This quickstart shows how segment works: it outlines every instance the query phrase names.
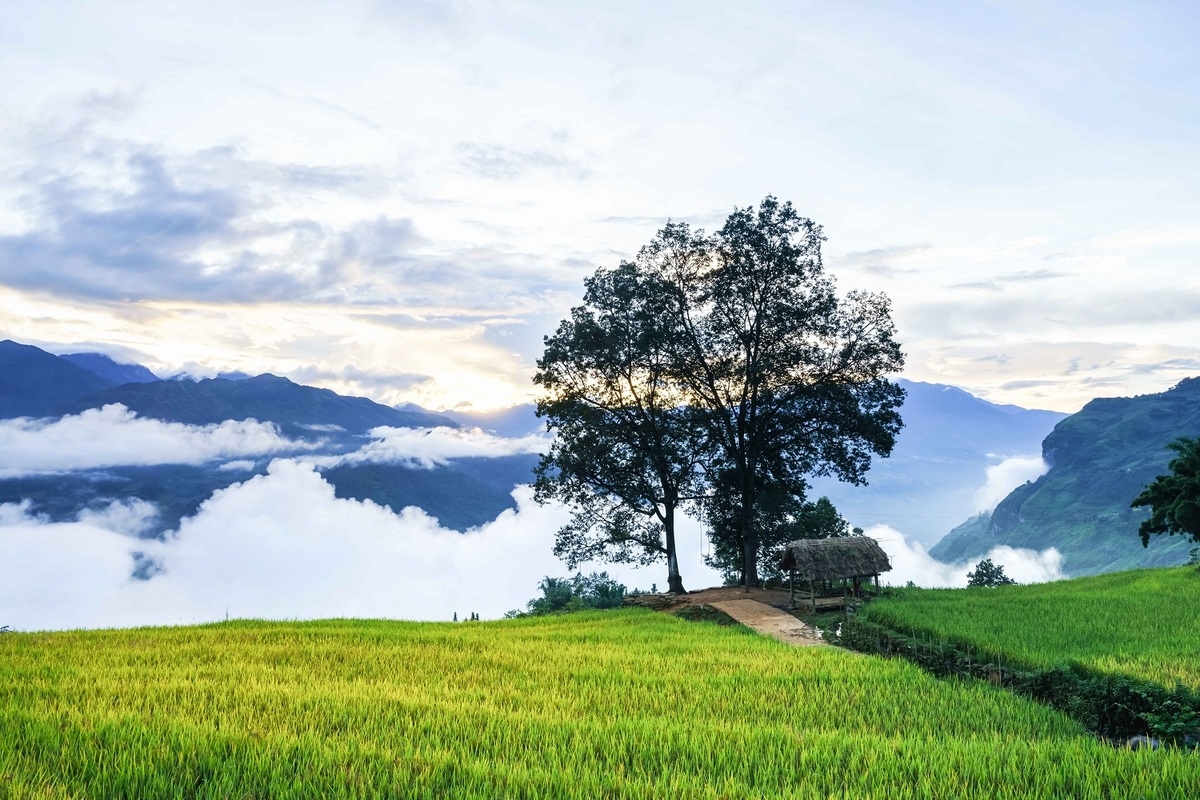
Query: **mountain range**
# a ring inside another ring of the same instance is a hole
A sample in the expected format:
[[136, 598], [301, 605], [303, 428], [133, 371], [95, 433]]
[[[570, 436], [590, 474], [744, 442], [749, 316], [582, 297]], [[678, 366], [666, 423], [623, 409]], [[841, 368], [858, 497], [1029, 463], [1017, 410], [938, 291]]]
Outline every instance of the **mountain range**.
[[1193, 544], [1183, 537], [1152, 537], [1149, 548], [1142, 547], [1136, 530], [1149, 513], [1147, 508], [1132, 509], [1129, 504], [1157, 475], [1166, 473], [1169, 461], [1176, 455], [1165, 446], [1180, 436], [1200, 436], [1200, 378], [1186, 379], [1167, 392], [1128, 398], [1093, 399], [1080, 411], [1059, 423], [1042, 443], [1042, 456], [1050, 468], [1044, 475], [1013, 490], [991, 513], [980, 514], [953, 529], [929, 552], [936, 558], [951, 561], [974, 558], [999, 545], [1037, 549], [1056, 547], [1063, 555], [1063, 568], [1070, 575], [1085, 575], [1146, 566], [1183, 564]]
[[[379, 427], [406, 428], [459, 427], [459, 423], [446, 416], [414, 408], [397, 409], [360, 397], [347, 397], [323, 388], [304, 386], [274, 375], [196, 380], [161, 380], [139, 365], [120, 364], [98, 353], [57, 356], [32, 346], [6, 340], [0, 343], [0, 420], [21, 417], [53, 418], [119, 403], [143, 418], [200, 426], [247, 419], [273, 423], [283, 435], [304, 445], [298, 452], [319, 455], [340, 455], [367, 444], [369, 430]], [[408, 506], [419, 506], [450, 529], [463, 530], [483, 524], [516, 505], [510, 493], [516, 485], [528, 482], [537, 455], [521, 454], [494, 458], [462, 458], [431, 469], [409, 463], [344, 464], [322, 470], [339, 497], [373, 501], [399, 511]], [[0, 503], [30, 502], [30, 511], [56, 521], [72, 519], [82, 510], [116, 500], [141, 499], [154, 504], [160, 513], [146, 535], [157, 535], [174, 528], [216, 490], [264, 472], [271, 458], [258, 458], [246, 469], [219, 469], [220, 464], [132, 466], [0, 478]]]
[[[1192, 379], [1160, 395], [1096, 400], [1074, 415], [990, 403], [955, 387], [901, 380], [908, 394], [901, 412], [905, 425], [889, 458], [876, 459], [862, 487], [823, 478], [813, 479], [810, 497], [828, 496], [852, 525], [886, 524], [928, 545], [933, 556], [949, 563], [978, 558], [997, 545], [1061, 550], [1069, 574], [1086, 574], [1135, 566], [1179, 563], [1187, 557], [1183, 539], [1157, 539], [1144, 551], [1135, 532], [1146, 511], [1129, 509], [1129, 502], [1171, 459], [1165, 444], [1178, 436], [1200, 434], [1200, 379]], [[175, 528], [217, 490], [265, 472], [270, 459], [281, 454], [314, 456], [339, 497], [370, 500], [397, 511], [416, 505], [455, 531], [480, 526], [516, 504], [510, 492], [530, 480], [537, 454], [461, 457], [431, 463], [363, 461], [339, 458], [370, 443], [372, 428], [478, 427], [505, 438], [545, 432], [531, 404], [488, 413], [434, 412], [412, 405], [396, 408], [269, 375], [161, 380], [142, 365], [119, 363], [100, 353], [52, 354], [32, 346], [4, 340], [0, 345], [0, 420], [21, 417], [52, 419], [120, 403], [141, 418], [197, 426], [251, 419], [271, 423], [296, 449], [228, 463], [142, 465], [0, 476], [0, 503], [29, 502], [29, 512], [60, 522], [119, 499], [152, 502], [159, 514], [143, 535], [156, 536]], [[996, 470], [1013, 458], [1037, 464], [1039, 452], [1049, 471], [1014, 490], [990, 512], [984, 491]]]

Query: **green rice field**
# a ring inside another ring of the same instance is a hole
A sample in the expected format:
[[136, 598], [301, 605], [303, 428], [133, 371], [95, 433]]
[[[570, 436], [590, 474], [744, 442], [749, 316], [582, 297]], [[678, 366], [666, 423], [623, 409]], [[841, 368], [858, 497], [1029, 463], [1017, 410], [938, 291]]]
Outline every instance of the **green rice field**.
[[1200, 575], [1193, 566], [1167, 569], [1145, 569], [1036, 585], [944, 590], [903, 590], [900, 596], [871, 603], [865, 610], [865, 618], [902, 632], [926, 636], [964, 648], [995, 654], [1035, 667], [1072, 662], [1104, 673], [1129, 675], [1169, 686], [1177, 684], [1200, 690]]
[[1102, 744], [1065, 716], [980, 682], [941, 681], [904, 662], [825, 648], [793, 648], [752, 632], [631, 609], [483, 623], [417, 623], [349, 620], [295, 623], [241, 621], [204, 626], [0, 636], [0, 797], [33, 798], [505, 798], [911, 798], [1116, 798], [1194, 798], [1200, 782], [1200, 758], [1183, 751], [1127, 751]]

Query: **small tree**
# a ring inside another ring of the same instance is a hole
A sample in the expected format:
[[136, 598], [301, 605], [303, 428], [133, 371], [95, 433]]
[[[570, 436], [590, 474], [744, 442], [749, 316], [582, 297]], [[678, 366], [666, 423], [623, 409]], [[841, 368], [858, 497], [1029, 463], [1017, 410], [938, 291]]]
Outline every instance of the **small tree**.
[[1166, 445], [1179, 455], [1169, 463], [1170, 474], [1159, 476], [1131, 503], [1132, 507], [1150, 506], [1152, 516], [1140, 525], [1139, 532], [1143, 547], [1147, 547], [1151, 534], [1183, 534], [1200, 543], [1200, 440], [1182, 437]]
[[989, 559], [983, 559], [976, 566], [974, 571], [967, 574], [967, 587], [992, 587], [1006, 585], [1015, 585], [1016, 581], [1006, 575], [1002, 566], [994, 563]]

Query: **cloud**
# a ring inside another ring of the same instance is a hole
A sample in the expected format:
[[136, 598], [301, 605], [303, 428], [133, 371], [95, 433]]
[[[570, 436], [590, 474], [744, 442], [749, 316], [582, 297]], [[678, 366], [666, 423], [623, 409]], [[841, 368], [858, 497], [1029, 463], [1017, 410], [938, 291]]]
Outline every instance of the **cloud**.
[[[1071, 333], [1087, 329], [1125, 328], [1143, 325], [1193, 322], [1200, 318], [1200, 288], [1174, 287], [1089, 292], [1083, 291], [1070, 294], [1034, 293], [986, 295], [975, 300], [961, 298], [917, 303], [908, 309], [909, 328], [918, 327], [922, 332], [950, 339], [972, 336], [992, 338], [1008, 331], [1035, 331], [1047, 338], [1056, 329]], [[993, 281], [957, 283], [951, 288], [999, 288]]]
[[[866, 530], [866, 535], [876, 539], [888, 555], [893, 569], [881, 576], [881, 581], [894, 586], [902, 586], [911, 581], [918, 586], [929, 588], [966, 587], [967, 573], [973, 571], [976, 561], [947, 564], [933, 559], [921, 544], [909, 540], [901, 531], [880, 524]], [[1061, 568], [1062, 556], [1055, 548], [1039, 552], [1002, 546], [991, 549], [984, 557], [1002, 566], [1008, 576], [1020, 583], [1039, 583], [1066, 578]]]
[[517, 438], [509, 438], [487, 433], [477, 428], [401, 428], [379, 427], [369, 431], [374, 440], [353, 453], [341, 456], [315, 459], [314, 463], [324, 466], [366, 463], [405, 463], [431, 468], [459, 458], [478, 457], [490, 458], [527, 453], [545, 453], [551, 440], [541, 435], [529, 435]]
[[976, 289], [990, 291], [1000, 291], [1002, 287], [997, 283], [993, 281], [975, 281], [971, 282], [954, 283], [947, 287], [951, 289]]
[[464, 142], [456, 146], [455, 151], [463, 167], [472, 174], [492, 180], [507, 181], [514, 180], [534, 171], [547, 171], [565, 177], [581, 180], [589, 176], [589, 171], [581, 165], [571, 160], [537, 149], [517, 149], [499, 146]]
[[987, 483], [976, 493], [975, 502], [978, 511], [990, 511], [1016, 488], [1027, 482], [1035, 480], [1046, 472], [1049, 467], [1039, 454], [1035, 456], [1018, 456], [1007, 458], [996, 464], [988, 466], [986, 471]]
[[[65, 296], [98, 298], [111, 301], [182, 298], [194, 300], [274, 301], [309, 297], [344, 278], [337, 264], [308, 255], [322, 252], [331, 234], [311, 219], [271, 222], [256, 218], [259, 202], [251, 177], [253, 165], [241, 164], [225, 148], [194, 154], [188, 163], [171, 167], [165, 157], [147, 148], [135, 149], [95, 166], [106, 173], [106, 181], [87, 180], [85, 168], [26, 176], [34, 184], [29, 203], [37, 221], [24, 232], [0, 237], [0, 281], [15, 287], [52, 290]], [[296, 180], [312, 183], [313, 169], [283, 169], [263, 178], [275, 182], [277, 191]], [[240, 180], [223, 180], [209, 172], [239, 174]]]
[[197, 426], [140, 418], [119, 403], [52, 420], [21, 418], [0, 421], [0, 474], [7, 477], [35, 473], [90, 469], [123, 465], [200, 464], [245, 456], [258, 456], [311, 449], [318, 445], [284, 438], [274, 424], [248, 420], [239, 421], [229, 420], [216, 425]]
[[993, 279], [1000, 282], [1013, 283], [1020, 283], [1033, 282], [1053, 279], [1063, 277], [1068, 277], [1071, 273], [1044, 269], [1039, 270], [1016, 272], [997, 276]]
[[[225, 616], [287, 619], [343, 616], [449, 620], [454, 613], [495, 618], [531, 599], [542, 576], [567, 574], [552, 552], [554, 532], [569, 519], [563, 507], [535, 505], [527, 488], [514, 492], [519, 508], [463, 535], [439, 527], [436, 521], [414, 507], [397, 514], [368, 502], [336, 499], [333, 488], [309, 467], [291, 460], [275, 460], [266, 474], [217, 492], [165, 542], [141, 540], [100, 527], [95, 521], [53, 524], [24, 517], [20, 508], [0, 509], [0, 622], [22, 630], [188, 623], [217, 620]], [[718, 584], [720, 577], [700, 564], [699, 527], [690, 519], [680, 526], [683, 577], [693, 586]], [[605, 570], [630, 587], [665, 583], [665, 569], [585, 564], [582, 571]], [[150, 579], [131, 578], [135, 567]]]
[[151, 531], [159, 514], [158, 507], [140, 497], [110, 501], [105, 507], [82, 509], [77, 516], [78, 522], [113, 532], [130, 534], [140, 536]]
[[856, 268], [873, 275], [888, 277], [909, 273], [915, 273], [920, 270], [912, 268], [902, 268], [895, 265], [914, 255], [931, 250], [930, 244], [919, 244], [917, 245], [899, 245], [847, 253], [835, 259], [835, 264], [840, 267]]
[[297, 383], [310, 385], [333, 382], [367, 388], [373, 390], [402, 390], [433, 382], [432, 376], [418, 373], [406, 372], [373, 372], [364, 370], [353, 364], [347, 364], [337, 368], [330, 368], [325, 366], [309, 365], [288, 371], [287, 377]]

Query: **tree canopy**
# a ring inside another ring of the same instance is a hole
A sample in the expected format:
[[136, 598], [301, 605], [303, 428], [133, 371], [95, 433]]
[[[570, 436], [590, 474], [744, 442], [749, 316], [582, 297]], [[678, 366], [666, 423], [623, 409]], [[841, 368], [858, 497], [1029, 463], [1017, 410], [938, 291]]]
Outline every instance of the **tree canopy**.
[[777, 532], [804, 515], [809, 476], [830, 475], [861, 484], [874, 455], [889, 455], [900, 427], [904, 390], [886, 378], [904, 366], [886, 295], [861, 292], [838, 296], [821, 260], [822, 229], [770, 195], [757, 206], [734, 209], [721, 229], [710, 235], [681, 223], [669, 223], [629, 262], [597, 272], [586, 284], [584, 301], [547, 341], [535, 380], [545, 389], [538, 410], [559, 434], [538, 472], [537, 498], [566, 500], [577, 514], [560, 533], [555, 552], [568, 558], [668, 558], [673, 591], [680, 585], [674, 561], [674, 513], [681, 505], [703, 496], [706, 517], [723, 552], [740, 552], [740, 573], [747, 586], [759, 585], [758, 564]]
[[967, 573], [967, 587], [993, 587], [1007, 585], [1016, 585], [1016, 581], [1006, 575], [1002, 565], [997, 565], [990, 559], [983, 559], [978, 563], [973, 571]]
[[742, 575], [747, 586], [757, 586], [762, 530], [756, 518], [766, 495], [780, 492], [803, 498], [811, 475], [832, 475], [853, 483], [862, 483], [873, 455], [889, 455], [902, 424], [898, 411], [904, 397], [903, 389], [885, 377], [904, 366], [886, 295], [855, 291], [839, 299], [832, 280], [824, 273], [820, 247], [824, 237], [820, 227], [770, 195], [757, 206], [735, 209], [718, 232], [709, 237], [682, 224], [668, 224], [639, 255], [638, 265], [670, 292], [669, 308], [675, 319], [671, 340], [676, 375], [689, 405], [699, 415], [707, 447], [706, 474], [721, 476], [715, 487], [728, 495], [743, 554]]
[[1132, 507], [1150, 506], [1151, 516], [1139, 526], [1139, 534], [1144, 547], [1148, 546], [1151, 534], [1183, 534], [1200, 543], [1200, 439], [1181, 437], [1166, 445], [1179, 455], [1167, 465], [1171, 473], [1159, 476], [1131, 503]]

